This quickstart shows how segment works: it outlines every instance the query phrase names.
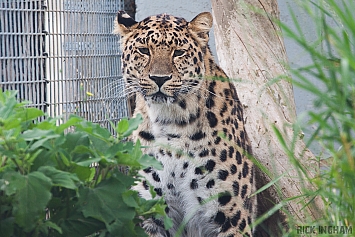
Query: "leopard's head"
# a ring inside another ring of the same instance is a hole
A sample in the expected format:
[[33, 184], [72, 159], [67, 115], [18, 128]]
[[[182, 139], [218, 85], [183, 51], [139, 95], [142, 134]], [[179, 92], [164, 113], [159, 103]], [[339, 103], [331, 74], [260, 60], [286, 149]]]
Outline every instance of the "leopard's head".
[[211, 14], [207, 12], [201, 13], [194, 18], [191, 22], [187, 22], [185, 19], [164, 14], [149, 17], [138, 23], [130, 17], [123, 11], [119, 11], [115, 23], [114, 33], [121, 35], [122, 57], [122, 70], [126, 83], [128, 89], [142, 94], [146, 101], [153, 103], [172, 103], [180, 97], [187, 96], [199, 89], [201, 79], [205, 73], [204, 58], [208, 45], [208, 33], [212, 25], [212, 18]]

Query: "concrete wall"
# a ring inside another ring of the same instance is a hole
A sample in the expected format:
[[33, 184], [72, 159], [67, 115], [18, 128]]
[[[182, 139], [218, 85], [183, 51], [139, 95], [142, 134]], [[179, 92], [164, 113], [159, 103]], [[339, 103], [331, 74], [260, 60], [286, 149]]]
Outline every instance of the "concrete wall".
[[[137, 9], [136, 16], [136, 20], [139, 21], [150, 15], [165, 13], [183, 17], [188, 21], [194, 18], [199, 13], [205, 11], [212, 11], [210, 0], [183, 0], [177, 1], [155, 0], [136, 0]], [[311, 25], [308, 16], [303, 12], [299, 8], [295, 3], [295, 0], [278, 0], [281, 21], [293, 28], [293, 22], [290, 16], [289, 10], [292, 9], [295, 13], [304, 31], [306, 38], [311, 41], [316, 38], [316, 32], [313, 25]], [[294, 68], [307, 65], [311, 62], [309, 56], [294, 42], [288, 39], [284, 39], [286, 49], [290, 66]], [[294, 88], [294, 93], [296, 105], [296, 109], [298, 116], [303, 118], [303, 121], [307, 121], [308, 117], [304, 113], [314, 109], [312, 101], [312, 95], [298, 88]], [[217, 59], [214, 41], [214, 37], [213, 30], [210, 35], [210, 46], [213, 53]], [[317, 146], [313, 146], [312, 149], [315, 154], [320, 152]], [[305, 134], [308, 137], [309, 132], [306, 129]], [[313, 131], [314, 128], [307, 128]], [[314, 80], [311, 77], [310, 80]]]

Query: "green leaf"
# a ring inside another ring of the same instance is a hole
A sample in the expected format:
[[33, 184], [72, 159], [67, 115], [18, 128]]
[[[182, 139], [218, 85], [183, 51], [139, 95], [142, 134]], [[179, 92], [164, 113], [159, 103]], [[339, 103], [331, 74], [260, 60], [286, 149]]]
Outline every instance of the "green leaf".
[[68, 218], [63, 221], [60, 226], [63, 232], [63, 236], [77, 237], [81, 237], [91, 235], [103, 229], [105, 229], [105, 224], [97, 219], [84, 217], [82, 213], [75, 213]]
[[81, 162], [76, 162], [76, 164], [84, 167], [88, 167], [94, 163], [98, 163], [103, 160], [101, 157], [97, 157], [95, 158], [91, 158], [87, 160], [79, 161]]
[[164, 223], [164, 227], [166, 230], [172, 228], [173, 226], [173, 222], [171, 218], [170, 218], [166, 215], [165, 214], [163, 219]]
[[143, 167], [144, 168], [148, 167], [152, 167], [159, 170], [162, 170], [163, 168], [162, 164], [156, 159], [153, 157], [146, 154], [145, 154], [138, 160], [139, 162]]
[[4, 237], [9, 237], [13, 236], [14, 228], [14, 218], [12, 217], [4, 219], [2, 219], [0, 220], [0, 224], [1, 236]]
[[124, 222], [128, 221], [132, 221], [135, 216], [135, 209], [127, 206], [122, 199], [122, 194], [126, 189], [126, 182], [125, 184], [120, 180], [115, 177], [112, 177], [107, 180], [103, 181], [93, 189], [85, 188], [80, 189], [79, 192], [80, 196], [79, 201], [83, 213], [85, 217], [91, 217], [104, 222], [108, 227], [110, 223], [117, 219], [119, 219]]
[[128, 130], [129, 126], [130, 125], [128, 120], [127, 119], [123, 119], [118, 123], [117, 128], [117, 133], [122, 134]]
[[74, 115], [71, 115], [69, 119], [65, 123], [61, 124], [56, 128], [58, 133], [61, 133], [65, 131], [65, 129], [70, 128], [68, 127], [74, 126], [83, 121], [83, 118], [78, 117]]
[[117, 162], [119, 165], [126, 166], [139, 167], [140, 165], [140, 164], [135, 158], [134, 160], [131, 154], [118, 152], [117, 157]]
[[136, 191], [132, 190], [129, 190], [124, 193], [123, 194], [122, 196], [123, 200], [128, 206], [136, 208], [139, 208], [139, 204], [137, 202], [135, 198], [136, 197], [138, 196]]
[[25, 187], [26, 183], [25, 182], [25, 176], [24, 176], [17, 172], [8, 172], [4, 174], [1, 189], [5, 191], [5, 194], [9, 196], [14, 194]]
[[53, 134], [45, 137], [36, 141], [29, 147], [29, 151], [34, 151], [40, 148], [41, 147], [43, 147], [49, 150], [51, 150], [52, 147], [50, 141], [48, 140], [54, 139], [59, 137], [61, 135]]
[[45, 167], [40, 167], [38, 171], [41, 172], [52, 180], [54, 186], [58, 186], [66, 188], [75, 190], [77, 187], [76, 182], [80, 182], [80, 181], [76, 175], [68, 172], [62, 171], [50, 166], [43, 166]]
[[85, 182], [90, 181], [94, 178], [95, 174], [95, 168], [94, 168], [87, 166], [81, 166], [74, 163], [70, 166], [72, 166], [72, 172], [75, 173], [80, 180]]
[[130, 119], [129, 122], [129, 127], [127, 131], [122, 135], [125, 137], [127, 137], [132, 134], [132, 132], [138, 128], [139, 124], [141, 124], [143, 120], [141, 114], [137, 114], [136, 117]]
[[62, 234], [63, 233], [61, 228], [56, 224], [50, 221], [45, 221], [40, 227], [40, 231], [46, 235], [48, 236], [49, 229], [53, 229], [54, 230], [60, 234]]
[[60, 136], [56, 134], [51, 130], [43, 130], [35, 128], [31, 130], [24, 131], [21, 137], [25, 140], [27, 141], [38, 140], [42, 138], [46, 138], [54, 136], [55, 137]]
[[27, 232], [33, 230], [38, 220], [37, 219], [40, 213], [44, 214], [45, 208], [47, 204], [51, 198], [51, 191], [52, 184], [50, 179], [40, 172], [36, 171], [36, 172], [31, 173], [24, 177], [25, 181], [25, 186], [20, 189], [16, 192], [15, 199], [14, 208], [13, 212], [15, 217], [16, 223], [21, 227]]
[[44, 115], [44, 113], [43, 111], [36, 108], [23, 108], [23, 109], [22, 113], [19, 113], [19, 117], [20, 117], [22, 121], [27, 121], [37, 119], [39, 117]]
[[85, 132], [77, 131], [75, 132], [74, 132], [66, 134], [66, 141], [63, 145], [63, 147], [67, 149], [69, 152], [73, 151], [76, 147], [81, 145], [82, 146], [88, 147], [90, 146], [90, 142], [88, 136]]

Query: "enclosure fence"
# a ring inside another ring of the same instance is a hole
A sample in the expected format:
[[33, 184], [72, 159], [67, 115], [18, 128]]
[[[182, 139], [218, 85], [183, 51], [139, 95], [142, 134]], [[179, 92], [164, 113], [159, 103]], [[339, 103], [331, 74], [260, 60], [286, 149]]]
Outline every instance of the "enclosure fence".
[[124, 96], [124, 86], [120, 71], [120, 52], [118, 38], [112, 34], [113, 22], [117, 12], [123, 5], [123, 0], [49, 0], [45, 1], [31, 0], [0, 0], [0, 83], [2, 90], [18, 90], [18, 100], [32, 101], [30, 106], [38, 107], [52, 117], [61, 116], [62, 121], [67, 119], [70, 114], [75, 114], [83, 117], [91, 121], [100, 123], [111, 129], [108, 121], [117, 122], [120, 118], [128, 116], [127, 102]]

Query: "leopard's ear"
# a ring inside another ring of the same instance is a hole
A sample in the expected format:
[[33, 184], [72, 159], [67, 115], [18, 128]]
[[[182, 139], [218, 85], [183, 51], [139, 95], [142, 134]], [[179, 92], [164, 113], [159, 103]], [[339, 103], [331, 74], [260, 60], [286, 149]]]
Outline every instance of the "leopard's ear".
[[208, 34], [212, 26], [213, 20], [211, 13], [207, 12], [203, 12], [199, 14], [190, 22], [189, 23], [188, 28], [193, 32], [197, 34], [198, 37], [202, 39], [206, 44], [208, 40]]
[[114, 23], [114, 28], [113, 32], [114, 34], [118, 34], [122, 36], [124, 36], [128, 33], [130, 32], [136, 27], [137, 23], [134, 19], [129, 16], [125, 11], [119, 11], [117, 14], [117, 16]]

